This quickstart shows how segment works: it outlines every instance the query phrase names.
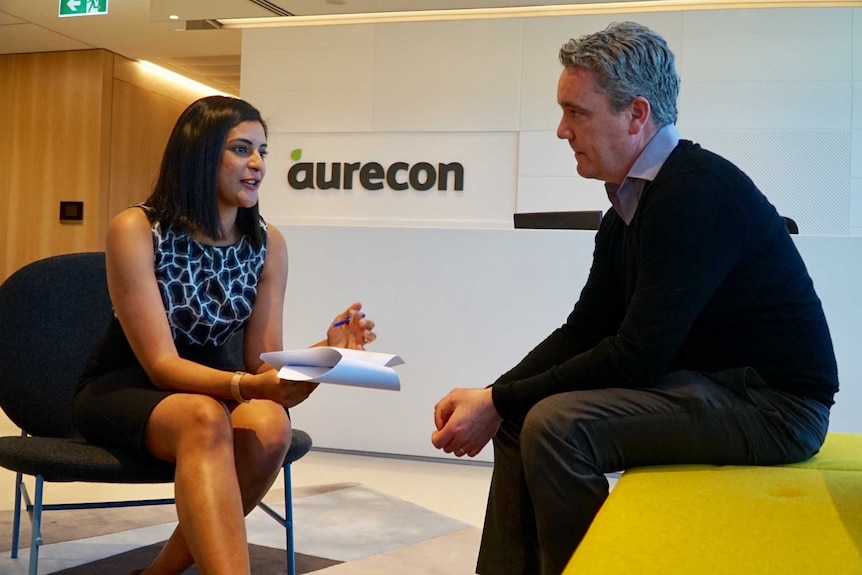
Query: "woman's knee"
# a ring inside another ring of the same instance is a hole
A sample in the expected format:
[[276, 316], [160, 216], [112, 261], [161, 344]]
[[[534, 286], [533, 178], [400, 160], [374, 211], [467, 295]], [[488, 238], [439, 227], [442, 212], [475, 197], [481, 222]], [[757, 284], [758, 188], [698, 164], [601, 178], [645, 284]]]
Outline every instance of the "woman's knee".
[[257, 401], [243, 406], [242, 414], [239, 409], [235, 410], [233, 418], [235, 440], [240, 448], [245, 443], [252, 443], [259, 447], [265, 457], [270, 455], [276, 459], [282, 459], [290, 446], [292, 432], [290, 420], [282, 406], [268, 401]]
[[232, 429], [229, 412], [222, 401], [206, 395], [178, 393], [167, 397], [157, 405], [150, 417], [147, 432], [149, 443], [164, 443], [170, 441], [179, 448], [183, 445], [191, 445], [202, 448], [209, 449], [220, 444], [228, 444], [232, 439]]

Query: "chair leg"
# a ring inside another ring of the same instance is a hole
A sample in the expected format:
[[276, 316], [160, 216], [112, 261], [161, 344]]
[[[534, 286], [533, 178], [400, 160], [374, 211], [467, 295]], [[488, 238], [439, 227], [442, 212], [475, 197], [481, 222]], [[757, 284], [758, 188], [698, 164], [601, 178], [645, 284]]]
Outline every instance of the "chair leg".
[[12, 516], [12, 559], [18, 559], [18, 538], [21, 533], [21, 499], [23, 495], [21, 492], [21, 483], [24, 479], [24, 474], [19, 471], [19, 472], [15, 474], [15, 510]]
[[13, 518], [13, 525], [11, 551], [11, 558], [14, 559], [18, 557], [18, 553], [20, 530], [22, 503], [23, 494], [21, 489], [23, 478], [23, 474], [20, 472], [16, 473], [15, 494], [15, 500]]
[[29, 567], [29, 575], [37, 575], [39, 548], [43, 542], [41, 535], [41, 520], [42, 506], [43, 484], [43, 477], [37, 474], [36, 479], [32, 516], [31, 518], [32, 528]]
[[289, 463], [284, 466], [283, 474], [284, 478], [285, 502], [285, 522], [287, 553], [287, 575], [295, 575], [295, 557], [294, 548], [293, 525], [292, 496], [291, 473], [291, 465]]
[[285, 493], [285, 510], [284, 517], [261, 500], [257, 506], [265, 512], [276, 521], [285, 529], [286, 543], [286, 551], [287, 575], [296, 575], [294, 546], [293, 527], [292, 493], [291, 478], [291, 467], [290, 463], [286, 463], [283, 468], [284, 485]]

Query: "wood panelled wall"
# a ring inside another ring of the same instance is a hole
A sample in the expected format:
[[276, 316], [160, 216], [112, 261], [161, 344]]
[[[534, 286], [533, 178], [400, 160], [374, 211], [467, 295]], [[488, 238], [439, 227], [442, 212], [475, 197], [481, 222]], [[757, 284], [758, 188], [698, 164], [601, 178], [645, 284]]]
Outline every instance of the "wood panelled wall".
[[[0, 156], [0, 203], [2, 207], [0, 265], [4, 278], [29, 261], [60, 253], [100, 249], [100, 238], [104, 236], [104, 208], [108, 194], [110, 147], [104, 145], [110, 134], [112, 54], [102, 51], [74, 52], [14, 55], [0, 57], [0, 75], [3, 79], [2, 112], [8, 147]], [[62, 200], [84, 201], [84, 222], [60, 224], [58, 203]]]
[[[56, 254], [103, 250], [108, 220], [124, 207], [147, 198], [153, 186], [169, 132], [184, 107], [206, 93], [170, 82], [134, 62], [103, 50], [0, 55], [0, 111], [6, 146], [0, 157], [0, 281], [29, 262]], [[83, 222], [60, 223], [60, 201], [84, 201]]]

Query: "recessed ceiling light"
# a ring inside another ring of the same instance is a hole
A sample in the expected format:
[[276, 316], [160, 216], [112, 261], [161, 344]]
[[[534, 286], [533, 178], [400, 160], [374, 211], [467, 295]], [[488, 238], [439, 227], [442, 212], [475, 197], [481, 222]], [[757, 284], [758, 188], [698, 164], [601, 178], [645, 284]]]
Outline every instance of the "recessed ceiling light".
[[180, 16], [176, 15], [173, 14], [169, 16], [169, 19], [174, 20], [178, 20]]

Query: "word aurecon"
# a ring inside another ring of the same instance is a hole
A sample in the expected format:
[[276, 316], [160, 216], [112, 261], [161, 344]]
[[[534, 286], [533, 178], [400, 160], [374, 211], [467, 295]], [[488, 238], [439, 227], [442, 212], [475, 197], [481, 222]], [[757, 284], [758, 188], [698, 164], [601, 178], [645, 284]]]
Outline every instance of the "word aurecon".
[[426, 191], [435, 188], [439, 190], [448, 190], [451, 179], [454, 191], [463, 191], [464, 183], [464, 166], [458, 162], [433, 164], [426, 162], [419, 162], [413, 165], [403, 162], [395, 162], [386, 167], [377, 162], [362, 163], [358, 162], [346, 163], [300, 162], [292, 165], [288, 172], [288, 182], [291, 188], [298, 190], [309, 189], [339, 189], [352, 190], [357, 176], [359, 185], [366, 190], [380, 190], [387, 186], [393, 190], [400, 191], [410, 188], [420, 191]]

